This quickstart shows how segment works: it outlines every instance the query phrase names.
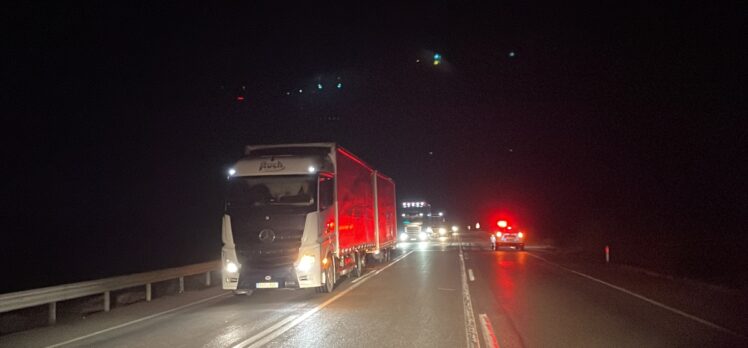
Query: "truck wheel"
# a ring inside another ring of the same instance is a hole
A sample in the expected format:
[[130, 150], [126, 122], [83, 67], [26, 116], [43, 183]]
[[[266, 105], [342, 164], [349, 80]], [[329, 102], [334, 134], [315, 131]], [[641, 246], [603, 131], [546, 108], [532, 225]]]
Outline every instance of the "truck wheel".
[[334, 257], [330, 257], [331, 261], [329, 266], [324, 270], [325, 278], [326, 282], [319, 287], [319, 292], [324, 293], [331, 293], [334, 288], [336, 277], [335, 267], [336, 261]]
[[355, 255], [355, 259], [356, 263], [355, 268], [353, 273], [354, 277], [361, 277], [363, 274], [364, 263], [363, 258], [366, 255], [362, 256], [360, 252], [356, 252]]

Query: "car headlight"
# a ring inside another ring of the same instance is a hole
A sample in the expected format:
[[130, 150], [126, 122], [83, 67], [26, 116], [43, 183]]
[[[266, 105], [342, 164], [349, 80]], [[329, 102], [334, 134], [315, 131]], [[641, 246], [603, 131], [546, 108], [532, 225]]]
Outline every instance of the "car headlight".
[[403, 241], [407, 241], [409, 237], [408, 237], [407, 233], [404, 233], [400, 235], [400, 240]]
[[442, 235], [446, 235], [447, 231], [446, 228], [439, 228], [439, 234]]
[[431, 227], [427, 227], [426, 230], [427, 233], [433, 233], [433, 229]]
[[228, 261], [225, 267], [225, 270], [229, 273], [237, 273], [239, 268], [238, 265], [233, 262], [229, 261]]
[[315, 257], [310, 255], [305, 255], [300, 258], [298, 265], [296, 267], [298, 271], [303, 272], [308, 272], [313, 266], [315, 262]]
[[429, 237], [428, 236], [426, 233], [422, 232], [421, 232], [419, 234], [419, 239], [421, 240], [425, 240]]
[[522, 239], [524, 236], [525, 235], [521, 232], [518, 233], [518, 238]]

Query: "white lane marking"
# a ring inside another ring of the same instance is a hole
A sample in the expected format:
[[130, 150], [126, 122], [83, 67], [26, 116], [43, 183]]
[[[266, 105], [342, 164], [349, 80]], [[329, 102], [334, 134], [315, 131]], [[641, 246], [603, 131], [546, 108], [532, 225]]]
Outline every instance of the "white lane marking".
[[171, 313], [180, 310], [205, 302], [230, 294], [230, 292], [226, 292], [221, 294], [200, 300], [168, 310], [150, 315], [145, 317], [134, 320], [108, 328], [62, 342], [45, 347], [48, 348], [59, 347], [67, 344], [83, 340], [100, 334], [121, 328]]
[[376, 272], [369, 272], [364, 275], [360, 277], [354, 279], [350, 282], [355, 283], [361, 281], [365, 279], [373, 276], [377, 274]]
[[748, 339], [748, 337], [701, 318], [695, 316], [682, 311], [646, 297], [626, 289], [582, 273], [568, 268], [531, 253], [527, 253], [527, 255], [536, 258], [572, 273], [607, 286], [622, 292], [654, 305], [670, 311], [677, 314], [705, 325], [723, 332], [728, 333], [743, 339]]
[[459, 250], [460, 269], [461, 273], [462, 291], [464, 313], [465, 319], [466, 339], [468, 348], [480, 348], [480, 342], [478, 337], [472, 303], [470, 296], [465, 269], [465, 265], [462, 247], [461, 244]]
[[297, 318], [300, 315], [291, 315], [271, 326], [263, 330], [249, 338], [236, 344], [234, 347], [245, 346], [243, 345], [249, 344], [253, 341], [267, 335], [280, 327]]
[[[278, 325], [278, 328], [271, 332], [265, 334], [265, 330], [233, 346], [233, 348], [256, 347], [260, 347], [268, 343], [299, 324], [314, 314], [364, 283], [366, 281], [373, 277], [367, 277], [365, 278], [360, 278], [360, 282], [353, 284], [348, 288], [314, 308], [313, 308], [301, 315], [287, 318], [282, 321], [283, 324]], [[375, 275], [392, 266], [415, 251], [414, 249], [394, 260], [389, 264], [378, 271], [373, 273]]]
[[481, 327], [483, 335], [484, 341], [487, 347], [500, 348], [498, 343], [491, 323], [489, 317], [484, 313], [479, 314], [479, 319], [481, 323]]
[[451, 288], [442, 288], [441, 287], [437, 288], [438, 290], [445, 291], [454, 291], [457, 289]]
[[472, 269], [468, 269], [468, 273], [470, 281], [475, 281], [475, 279]]

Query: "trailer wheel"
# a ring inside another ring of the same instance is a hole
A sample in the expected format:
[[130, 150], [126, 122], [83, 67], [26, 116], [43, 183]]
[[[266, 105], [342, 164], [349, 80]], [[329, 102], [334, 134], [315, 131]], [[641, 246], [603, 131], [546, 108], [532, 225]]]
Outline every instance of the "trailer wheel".
[[353, 274], [356, 277], [361, 277], [363, 274], [364, 262], [363, 258], [367, 257], [359, 252], [354, 253], [355, 257], [356, 265]]
[[330, 257], [331, 262], [328, 267], [324, 270], [325, 278], [325, 283], [321, 285], [318, 289], [319, 292], [324, 293], [330, 293], [333, 291], [336, 279], [336, 274], [335, 269], [336, 261], [334, 257]]

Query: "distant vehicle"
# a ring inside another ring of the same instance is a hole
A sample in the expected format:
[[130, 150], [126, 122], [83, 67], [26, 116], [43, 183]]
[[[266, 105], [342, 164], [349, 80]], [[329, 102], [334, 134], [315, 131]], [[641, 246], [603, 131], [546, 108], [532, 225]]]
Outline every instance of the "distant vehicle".
[[490, 238], [491, 244], [493, 250], [498, 250], [499, 247], [515, 247], [519, 251], [524, 250], [525, 242], [525, 236], [523, 232], [513, 232], [510, 230], [503, 232], [499, 231], [492, 234]]
[[222, 230], [222, 275], [223, 289], [244, 293], [259, 288], [316, 288], [321, 292], [331, 292], [340, 276], [348, 274], [361, 275], [368, 259], [388, 260], [396, 244], [397, 230], [395, 182], [379, 172], [348, 151], [333, 143], [299, 144], [247, 146], [244, 157], [229, 171], [227, 197]]
[[451, 238], [453, 235], [445, 223], [434, 223], [431, 228], [430, 226], [427, 230], [431, 239], [438, 239]]
[[413, 241], [426, 241], [432, 237], [433, 230], [430, 226], [431, 206], [428, 202], [419, 201], [409, 202], [402, 202], [402, 209], [401, 218], [403, 229], [398, 239], [402, 242]]

